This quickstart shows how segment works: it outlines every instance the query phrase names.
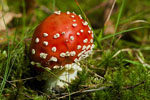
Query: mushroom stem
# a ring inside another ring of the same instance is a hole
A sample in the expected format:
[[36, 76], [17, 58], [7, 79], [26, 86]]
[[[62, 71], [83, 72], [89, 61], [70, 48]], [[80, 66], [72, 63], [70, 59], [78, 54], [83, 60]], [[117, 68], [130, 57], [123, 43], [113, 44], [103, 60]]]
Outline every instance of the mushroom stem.
[[49, 93], [53, 91], [51, 90], [54, 90], [58, 87], [63, 88], [67, 86], [68, 86], [69, 83], [77, 77], [77, 73], [78, 71], [82, 71], [82, 69], [79, 65], [79, 62], [78, 64], [74, 63], [70, 64], [65, 65], [61, 70], [61, 68], [53, 69], [53, 71], [51, 72], [45, 71], [41, 73], [40, 77], [38, 77], [38, 80], [45, 80], [46, 82], [44, 88], [44, 92]]

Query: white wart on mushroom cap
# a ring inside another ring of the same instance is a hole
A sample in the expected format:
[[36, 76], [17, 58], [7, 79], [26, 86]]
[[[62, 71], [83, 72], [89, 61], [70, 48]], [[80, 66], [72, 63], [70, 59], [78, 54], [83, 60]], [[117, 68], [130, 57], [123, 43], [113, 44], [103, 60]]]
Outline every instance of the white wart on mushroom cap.
[[94, 46], [93, 41], [93, 33], [87, 22], [83, 20], [81, 16], [75, 14], [68, 11], [65, 13], [61, 13], [59, 10], [52, 15], [47, 18], [43, 21], [41, 23], [36, 29], [33, 35], [31, 44], [30, 49], [31, 54], [30, 57], [32, 61], [36, 62], [41, 63], [42, 66], [52, 68], [56, 65], [61, 66], [65, 66], [63, 65], [69, 64], [80, 61], [82, 59], [87, 57], [91, 52]]

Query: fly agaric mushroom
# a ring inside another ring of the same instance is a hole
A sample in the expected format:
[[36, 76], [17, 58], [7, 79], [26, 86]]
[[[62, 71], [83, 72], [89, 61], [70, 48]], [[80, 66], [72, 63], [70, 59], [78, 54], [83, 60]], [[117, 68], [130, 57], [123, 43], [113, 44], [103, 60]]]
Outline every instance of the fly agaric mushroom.
[[[41, 23], [36, 29], [33, 35], [31, 44], [30, 49], [30, 59], [33, 61], [31, 62], [37, 65], [35, 66], [41, 65], [41, 66], [49, 68], [59, 79], [54, 78], [54, 76], [50, 75], [49, 76], [49, 77], [53, 76], [48, 80], [51, 80], [47, 83], [50, 84], [50, 88], [51, 90], [53, 86], [58, 86], [62, 87], [66, 84], [59, 80], [63, 80], [69, 82], [76, 77], [77, 73], [78, 70], [82, 70], [78, 64], [77, 63], [82, 59], [87, 57], [91, 53], [94, 46], [93, 41], [93, 32], [89, 26], [87, 21], [84, 21], [81, 16], [82, 15], [77, 15], [68, 11], [65, 13], [61, 13], [60, 11], [56, 11], [56, 12], [47, 18], [43, 21]], [[66, 78], [66, 73], [70, 75], [72, 74], [74, 76], [69, 76], [70, 79], [68, 79], [68, 75]], [[42, 75], [45, 76], [45, 73]], [[71, 71], [71, 72], [68, 71], [72, 70]]]

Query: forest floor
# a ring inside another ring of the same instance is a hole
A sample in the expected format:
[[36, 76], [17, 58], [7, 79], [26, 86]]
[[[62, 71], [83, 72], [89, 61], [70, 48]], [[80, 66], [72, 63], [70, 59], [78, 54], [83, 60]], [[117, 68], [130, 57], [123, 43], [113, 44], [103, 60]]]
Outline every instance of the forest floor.
[[[150, 100], [150, 31], [150, 0], [81, 0], [39, 0], [0, 0], [0, 100], [49, 100], [53, 99], [72, 100]], [[32, 36], [35, 29], [38, 24], [44, 19], [58, 10], [64, 12], [68, 11], [75, 12], [82, 15], [85, 20], [87, 17], [89, 22], [92, 27], [94, 34], [94, 42], [95, 46], [92, 54], [87, 58], [80, 62], [80, 66], [84, 69], [78, 73], [78, 77], [71, 83], [65, 89], [54, 92], [48, 94], [42, 91], [42, 86], [43, 82], [37, 80], [37, 73], [36, 71], [30, 62], [29, 55], [29, 48], [31, 41]]]

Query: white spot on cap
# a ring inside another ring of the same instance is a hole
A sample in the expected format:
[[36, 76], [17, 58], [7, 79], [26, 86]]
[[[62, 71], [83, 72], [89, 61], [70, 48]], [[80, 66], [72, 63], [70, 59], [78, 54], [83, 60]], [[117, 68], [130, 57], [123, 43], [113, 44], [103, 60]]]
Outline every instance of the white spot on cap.
[[82, 29], [79, 31], [82, 33], [85, 31]]
[[68, 11], [65, 13], [70, 14], [70, 12]]
[[39, 43], [39, 38], [36, 38], [35, 41], [37, 43]]
[[89, 35], [91, 32], [89, 29], [88, 31]]
[[86, 54], [82, 54], [79, 59], [83, 59], [88, 57], [90, 55]]
[[84, 53], [87, 55], [88, 55], [92, 53], [92, 50], [89, 50]]
[[82, 22], [84, 26], [88, 25], [88, 22], [86, 21], [84, 22]]
[[78, 58], [80, 60], [78, 61], [82, 60], [82, 56]]
[[85, 44], [82, 48], [82, 50], [85, 50], [86, 48]]
[[92, 50], [95, 46], [96, 45], [92, 44], [91, 48]]
[[93, 39], [91, 39], [90, 42], [93, 43]]
[[76, 63], [79, 61], [76, 57], [74, 60], [75, 64]]
[[76, 23], [71, 25], [74, 27], [78, 26], [77, 25]]
[[52, 61], [57, 62], [57, 58], [52, 56], [48, 61]]
[[58, 15], [62, 14], [61, 13], [61, 11], [55, 11], [54, 13]]
[[82, 53], [81, 51], [78, 55], [79, 58], [82, 54]]
[[32, 54], [35, 54], [35, 49], [32, 49]]
[[62, 35], [66, 33], [64, 32], [61, 33]]
[[47, 33], [43, 33], [43, 36], [46, 37], [49, 35]]
[[46, 58], [48, 54], [44, 53], [40, 53], [40, 58], [46, 59]]
[[87, 37], [86, 39], [83, 40], [83, 43], [87, 43], [88, 41]]
[[82, 17], [83, 16], [79, 15], [80, 19], [82, 19]]
[[65, 57], [67, 55], [65, 53], [61, 53], [60, 56], [61, 57]]
[[72, 15], [70, 16], [73, 18], [76, 16]]
[[52, 47], [51, 51], [52, 49], [52, 52], [56, 52], [57, 48], [56, 50], [56, 47]]
[[42, 43], [46, 46], [48, 46], [48, 42], [46, 41], [45, 41]]
[[75, 18], [73, 21], [74, 22], [76, 22]]
[[70, 56], [70, 52], [68, 50], [66, 53], [66, 56]]
[[82, 50], [84, 51], [81, 51], [78, 55], [79, 58], [86, 50]]
[[81, 45], [77, 45], [77, 48], [78, 50], [81, 49]]
[[80, 34], [78, 31], [77, 33], [78, 37]]
[[74, 36], [70, 36], [70, 40], [74, 40]]
[[75, 11], [74, 13], [73, 11], [72, 13], [76, 15]]
[[60, 36], [59, 32], [58, 34], [57, 32], [54, 36], [55, 39], [59, 38]]
[[91, 34], [92, 39], [94, 36], [94, 34]]
[[71, 56], [75, 56], [76, 54], [76, 52], [75, 51], [71, 51], [70, 54]]
[[87, 50], [92, 46], [88, 45], [86, 49]]

